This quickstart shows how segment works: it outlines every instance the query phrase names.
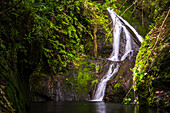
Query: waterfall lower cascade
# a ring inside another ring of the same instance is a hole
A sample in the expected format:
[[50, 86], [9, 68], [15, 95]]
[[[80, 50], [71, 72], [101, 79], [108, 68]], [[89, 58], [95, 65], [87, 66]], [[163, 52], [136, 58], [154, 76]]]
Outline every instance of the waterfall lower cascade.
[[[143, 39], [131, 25], [125, 20], [114, 12], [112, 8], [112, 11], [111, 8], [107, 8], [108, 11], [111, 17], [113, 24], [113, 50], [111, 55], [108, 59], [112, 61], [124, 61], [128, 56], [129, 58], [133, 55], [132, 42], [132, 36], [128, 30], [127, 27], [134, 33], [138, 40], [139, 41], [142, 43]], [[120, 64], [118, 63], [111, 63], [107, 72], [104, 76], [100, 81], [100, 83], [99, 83], [93, 99], [92, 101], [102, 101], [104, 97], [105, 93], [105, 92], [107, 81], [116, 76], [116, 75], [119, 70]], [[123, 34], [123, 37], [125, 37], [125, 41], [124, 50], [123, 54], [120, 54], [120, 42], [122, 34]]]

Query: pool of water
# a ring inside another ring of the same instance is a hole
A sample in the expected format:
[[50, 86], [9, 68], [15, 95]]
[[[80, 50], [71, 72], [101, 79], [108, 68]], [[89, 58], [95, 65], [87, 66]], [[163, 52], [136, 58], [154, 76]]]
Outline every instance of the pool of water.
[[153, 110], [148, 108], [143, 108], [138, 106], [130, 105], [124, 105], [116, 103], [112, 103], [98, 102], [41, 102], [37, 103], [32, 103], [31, 108], [31, 109], [30, 113], [168, 113], [166, 112]]

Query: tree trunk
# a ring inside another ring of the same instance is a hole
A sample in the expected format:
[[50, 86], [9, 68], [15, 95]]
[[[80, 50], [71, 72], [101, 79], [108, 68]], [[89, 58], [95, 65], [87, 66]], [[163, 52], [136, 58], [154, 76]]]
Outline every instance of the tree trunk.
[[93, 40], [94, 46], [93, 44], [94, 50], [94, 57], [97, 57], [98, 56], [97, 47], [97, 38], [96, 34], [97, 30], [97, 26], [98, 25], [94, 24], [93, 36]]

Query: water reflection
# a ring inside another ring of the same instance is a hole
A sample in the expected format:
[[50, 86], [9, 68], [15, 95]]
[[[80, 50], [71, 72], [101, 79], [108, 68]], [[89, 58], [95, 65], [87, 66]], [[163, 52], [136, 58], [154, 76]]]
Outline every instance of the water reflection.
[[95, 111], [91, 113], [165, 113], [167, 112], [155, 110], [153, 109], [140, 107], [139, 105], [126, 105], [115, 103], [111, 103], [99, 102], [95, 102], [91, 104], [95, 105]]
[[119, 104], [113, 103], [98, 102], [93, 103], [95, 106], [95, 112], [93, 113], [139, 113], [139, 110], [136, 106], [134, 109], [134, 106], [126, 105]]
[[99, 102], [95, 103], [96, 107], [96, 113], [106, 113], [106, 107], [104, 102], [102, 101], [103, 102]]
[[32, 103], [32, 107], [31, 108], [30, 113], [166, 113], [168, 112], [153, 110], [154, 109], [144, 108], [139, 106], [131, 105], [126, 105], [115, 103], [96, 102], [42, 102], [40, 103]]
[[139, 113], [139, 107], [140, 106], [136, 105], [134, 107], [134, 113]]

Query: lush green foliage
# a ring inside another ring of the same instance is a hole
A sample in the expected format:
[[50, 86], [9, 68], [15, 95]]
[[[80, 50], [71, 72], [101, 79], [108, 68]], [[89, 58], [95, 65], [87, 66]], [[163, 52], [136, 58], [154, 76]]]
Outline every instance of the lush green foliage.
[[[0, 78], [1, 84], [7, 84], [7, 87], [5, 88], [7, 97], [17, 111], [18, 112], [26, 112], [25, 108], [26, 108], [29, 101], [29, 85], [39, 85], [44, 76], [54, 76], [65, 73], [68, 65], [73, 63], [79, 60], [79, 58], [83, 53], [88, 51], [93, 39], [93, 27], [97, 25], [97, 27], [104, 27], [105, 31], [107, 35], [109, 32], [109, 27], [105, 27], [104, 26], [108, 24], [108, 20], [105, 11], [108, 5], [114, 2], [108, 0], [102, 5], [99, 3], [88, 0], [50, 0], [52, 1], [44, 0], [45, 1], [39, 0], [22, 0], [18, 1], [14, 0], [10, 1], [6, 1], [2, 0], [0, 3], [0, 46], [0, 71]], [[92, 80], [91, 74], [79, 71], [77, 78], [78, 85], [82, 86], [87, 84], [87, 81]], [[40, 80], [40, 83], [36, 82]]]
[[[89, 73], [89, 70], [93, 70], [95, 63], [88, 63], [80, 58], [85, 54], [91, 55], [90, 50], [93, 45], [94, 34], [93, 33], [94, 29], [97, 25], [97, 30], [104, 33], [106, 44], [109, 44], [112, 40], [106, 8], [111, 6], [120, 15], [127, 7], [132, 2], [128, 2], [122, 6], [122, 5], [124, 1], [106, 0], [102, 3], [99, 3], [102, 1], [80, 0], [18, 0], [10, 0], [12, 1], [1, 0], [0, 3], [0, 58], [0, 85], [5, 86], [4, 91], [7, 98], [13, 107], [17, 112], [22, 113], [26, 112], [26, 108], [28, 108], [29, 101], [29, 87], [41, 85], [45, 77], [50, 76], [50, 78], [57, 77], [58, 80], [65, 78], [63, 81], [73, 83], [76, 89], [80, 90], [85, 89], [88, 85], [92, 86], [97, 81], [93, 73]], [[151, 92], [150, 82], [155, 76], [159, 76], [157, 73], [152, 76], [148, 76], [148, 72], [146, 70], [152, 70], [156, 73], [160, 70], [153, 61], [159, 59], [155, 54], [163, 56], [167, 54], [162, 55], [161, 51], [168, 47], [166, 35], [167, 35], [167, 31], [162, 31], [165, 35], [161, 34], [162, 38], [159, 38], [158, 46], [153, 52], [151, 49], [154, 45], [156, 39], [157, 39], [155, 34], [152, 30], [146, 37], [144, 42], [141, 47], [136, 61], [136, 65], [134, 69], [134, 80], [136, 80], [134, 87], [136, 91], [139, 85], [144, 86]], [[133, 25], [139, 25], [137, 28], [141, 34], [146, 34], [148, 30], [146, 27], [151, 23], [150, 29], [152, 29], [156, 32], [159, 30], [155, 23], [161, 23], [156, 21], [158, 20], [162, 21], [165, 15], [163, 12], [166, 12], [168, 1], [166, 0], [163, 1], [159, 0], [154, 1], [148, 0], [143, 0], [142, 3], [138, 1], [128, 12], [122, 16]], [[74, 65], [78, 76], [71, 76], [67, 70], [69, 65]], [[91, 67], [82, 68], [80, 65], [90, 65]], [[104, 38], [103, 35], [97, 34], [97, 38]], [[149, 22], [144, 21], [143, 18], [148, 18]], [[146, 15], [137, 17], [136, 15], [142, 15]], [[95, 70], [100, 70], [97, 66]], [[121, 10], [116, 7], [122, 7]], [[163, 59], [161, 56], [160, 63]], [[132, 18], [128, 18], [130, 14]], [[151, 65], [152, 69], [148, 69]], [[167, 77], [166, 73], [162, 73]], [[148, 23], [143, 25], [144, 22]]]
[[[151, 105], [153, 104], [155, 92], [157, 88], [152, 86], [152, 82], [156, 79], [158, 78], [162, 78], [164, 79], [169, 78], [169, 69], [165, 66], [168, 55], [168, 50], [169, 46], [168, 41], [169, 34], [168, 33], [168, 28], [169, 24], [167, 22], [166, 18], [168, 14], [168, 13], [167, 9], [165, 9], [167, 5], [166, 6], [167, 1], [164, 1], [164, 5], [161, 7], [159, 7], [161, 6], [154, 4], [159, 1], [156, 1], [151, 3], [156, 5], [155, 6], [155, 10], [160, 9], [159, 11], [160, 11], [164, 12], [159, 14], [156, 13], [152, 14], [153, 13], [149, 14], [155, 19], [156, 24], [151, 24], [150, 30], [151, 28], [151, 30], [147, 35], [139, 50], [139, 52], [137, 56], [135, 67], [133, 69], [133, 79], [134, 83], [133, 87], [135, 91], [137, 90], [139, 97], [140, 102], [141, 100], [141, 104], [146, 104]], [[164, 68], [163, 70], [159, 70], [163, 68], [161, 67], [165, 67]], [[164, 72], [162, 71], [165, 70]]]
[[[95, 63], [93, 63], [89, 62], [84, 59], [80, 59], [78, 63], [74, 65], [76, 66], [72, 68], [75, 68], [73, 73], [75, 74], [73, 75], [72, 75], [67, 78], [66, 77], [66, 81], [67, 83], [71, 82], [73, 85], [73, 89], [75, 89], [79, 92], [87, 92], [92, 88], [93, 84], [93, 81], [92, 83], [93, 79], [95, 81], [94, 79], [96, 79], [95, 75], [93, 74], [95, 70], [94, 71], [95, 67]], [[68, 73], [67, 75], [69, 75]]]

